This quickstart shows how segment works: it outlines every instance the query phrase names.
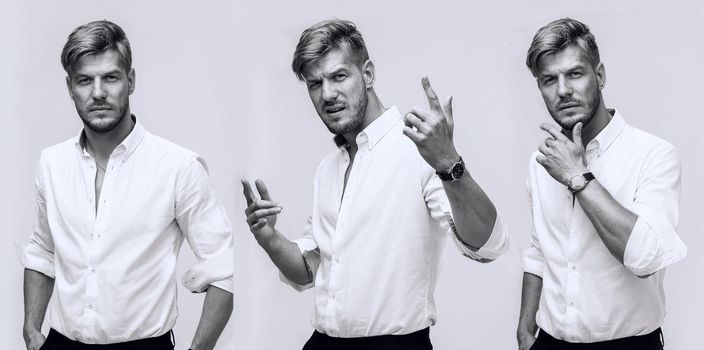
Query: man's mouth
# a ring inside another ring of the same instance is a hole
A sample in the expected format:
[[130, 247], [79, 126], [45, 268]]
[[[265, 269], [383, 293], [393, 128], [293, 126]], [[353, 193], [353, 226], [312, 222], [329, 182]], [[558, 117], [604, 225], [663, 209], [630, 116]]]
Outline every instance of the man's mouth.
[[344, 106], [333, 106], [331, 107], [327, 107], [325, 108], [325, 112], [328, 114], [334, 114], [339, 112], [345, 109]]
[[580, 106], [580, 104], [576, 102], [567, 102], [569, 103], [564, 103], [559, 105], [558, 108], [559, 110], [563, 110]]
[[109, 110], [113, 109], [110, 106], [106, 105], [102, 105], [100, 106], [94, 106], [90, 107], [90, 111], [102, 111]]

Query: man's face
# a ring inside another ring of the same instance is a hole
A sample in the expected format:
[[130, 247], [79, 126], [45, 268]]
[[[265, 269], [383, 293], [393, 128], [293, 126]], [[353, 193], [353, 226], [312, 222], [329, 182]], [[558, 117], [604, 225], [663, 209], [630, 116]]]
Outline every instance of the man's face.
[[549, 112], [554, 120], [565, 130], [571, 130], [578, 122], [582, 122], [584, 126], [588, 125], [601, 103], [601, 90], [605, 76], [601, 62], [597, 67], [593, 67], [587, 56], [582, 49], [575, 45], [570, 45], [554, 54], [545, 56], [540, 60], [537, 80], [539, 88]]
[[84, 55], [74, 65], [71, 75], [67, 77], [67, 84], [69, 93], [75, 104], [77, 111], [85, 126], [96, 133], [106, 133], [114, 129], [122, 120], [129, 109], [129, 96], [134, 90], [134, 69], [127, 72], [117, 51], [113, 49], [109, 49], [96, 54]]
[[338, 49], [330, 52], [318, 60], [310, 64], [303, 74], [306, 82], [310, 98], [319, 116], [331, 132], [338, 135], [361, 131], [367, 109], [367, 89], [364, 75], [362, 69], [345, 50]]

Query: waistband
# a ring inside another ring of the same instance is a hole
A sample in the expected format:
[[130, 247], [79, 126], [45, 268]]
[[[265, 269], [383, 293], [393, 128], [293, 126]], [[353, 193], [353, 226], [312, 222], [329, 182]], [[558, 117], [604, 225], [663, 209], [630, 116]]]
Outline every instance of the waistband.
[[597, 349], [601, 350], [608, 349], [652, 349], [654, 345], [663, 345], [662, 330], [659, 328], [654, 331], [645, 335], [627, 337], [616, 339], [590, 343], [573, 343], [554, 338], [549, 334], [541, 329], [540, 329], [538, 337], [542, 343], [554, 346], [558, 346], [562, 349], [577, 349], [581, 350], [592, 349]]
[[160, 336], [129, 341], [125, 342], [106, 344], [86, 344], [70, 339], [52, 328], [49, 332], [46, 342], [50, 349], [55, 348], [65, 350], [122, 350], [155, 349], [173, 349], [172, 337], [173, 333], [171, 330]]
[[407, 334], [399, 335], [384, 335], [364, 337], [345, 338], [333, 337], [326, 334], [315, 331], [313, 337], [323, 341], [328, 344], [333, 345], [346, 345], [365, 346], [377, 344], [392, 343], [401, 345], [408, 344], [410, 345], [421, 344], [430, 340], [429, 333], [430, 328], [428, 326], [427, 328]]

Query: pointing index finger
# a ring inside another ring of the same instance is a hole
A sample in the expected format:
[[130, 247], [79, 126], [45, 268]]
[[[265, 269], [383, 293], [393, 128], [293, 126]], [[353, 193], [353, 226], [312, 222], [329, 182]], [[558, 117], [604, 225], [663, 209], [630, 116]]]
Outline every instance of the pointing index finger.
[[256, 199], [251, 187], [251, 186], [247, 180], [241, 178], [241, 182], [243, 186], [243, 192], [246, 199], [247, 205], [250, 206]]
[[441, 110], [441, 106], [438, 98], [431, 86], [429, 80], [427, 76], [423, 76], [421, 80], [425, 93], [429, 103], [430, 108], [436, 110]]

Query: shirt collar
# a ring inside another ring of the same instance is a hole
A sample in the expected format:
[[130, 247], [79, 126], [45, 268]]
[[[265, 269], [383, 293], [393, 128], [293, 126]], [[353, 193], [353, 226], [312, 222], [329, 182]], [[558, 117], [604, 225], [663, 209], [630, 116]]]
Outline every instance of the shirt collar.
[[622, 131], [626, 125], [625, 121], [616, 109], [612, 109], [613, 115], [609, 122], [590, 143], [594, 143], [599, 150], [598, 154], [601, 155], [606, 151]]
[[[371, 149], [387, 134], [401, 117], [397, 107], [396, 106], [392, 106], [369, 125], [361, 132], [358, 134], [356, 139], [358, 148], [366, 144]], [[347, 148], [348, 144], [342, 135], [336, 135], [333, 139], [338, 148]]]
[[[134, 151], [143, 139], [146, 131], [135, 115], [130, 115], [135, 124], [129, 135], [117, 146], [113, 152], [115, 154], [124, 152], [124, 160], [126, 160]], [[83, 156], [89, 156], [85, 146], [85, 132], [83, 128], [81, 130], [75, 139], [75, 146], [81, 151]]]

